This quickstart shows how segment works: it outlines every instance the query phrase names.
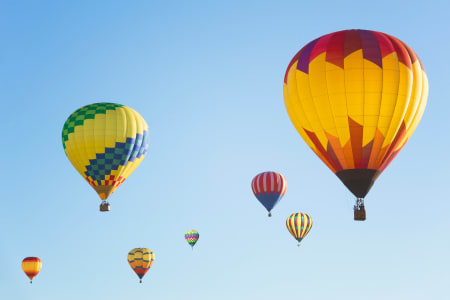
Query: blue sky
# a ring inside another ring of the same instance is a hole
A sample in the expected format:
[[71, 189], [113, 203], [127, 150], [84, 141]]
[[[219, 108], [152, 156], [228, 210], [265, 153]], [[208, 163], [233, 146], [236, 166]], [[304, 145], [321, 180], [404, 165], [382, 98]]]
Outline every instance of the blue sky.
[[[444, 299], [450, 277], [449, 203], [447, 197], [449, 158], [448, 90], [450, 82], [448, 1], [213, 1], [122, 1], [0, 1], [0, 98], [3, 115], [0, 154], [3, 159], [0, 195], [0, 299], [127, 299], [136, 298], [169, 299], [320, 299], [411, 299]], [[423, 61], [430, 83], [429, 101], [422, 121], [410, 141], [378, 180], [366, 199], [368, 221], [355, 223], [352, 214], [353, 196], [303, 142], [288, 118], [283, 102], [282, 87], [285, 69], [293, 55], [310, 40], [327, 33], [350, 28], [372, 29], [394, 35], [412, 47]], [[65, 156], [60, 137], [64, 121], [77, 108], [90, 103], [104, 101], [117, 102], [134, 108], [146, 119], [150, 130], [149, 153], [140, 166], [110, 199], [111, 213], [100, 213], [98, 196], [77, 173]], [[287, 193], [268, 219], [264, 209], [253, 196], [250, 185], [253, 176], [266, 169], [284, 173], [288, 183]], [[155, 251], [156, 261], [141, 285], [126, 261], [128, 251], [136, 247], [146, 247]], [[314, 227], [299, 249], [285, 227], [285, 217], [294, 212], [306, 212], [314, 218]], [[20, 268], [21, 260], [27, 256], [39, 256], [43, 262], [42, 270], [31, 286]], [[193, 252], [183, 238], [184, 231], [197, 228], [200, 239]]]

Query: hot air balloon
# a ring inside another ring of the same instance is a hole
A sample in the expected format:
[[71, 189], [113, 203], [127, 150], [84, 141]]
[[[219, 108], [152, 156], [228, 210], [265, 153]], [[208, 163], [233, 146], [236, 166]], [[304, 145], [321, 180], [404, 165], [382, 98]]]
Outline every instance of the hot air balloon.
[[312, 218], [308, 215], [304, 213], [293, 213], [287, 218], [286, 223], [287, 228], [291, 234], [298, 242], [298, 246], [300, 246], [300, 243], [304, 237], [308, 234], [311, 229], [313, 225], [313, 223]]
[[190, 230], [185, 233], [185, 239], [192, 248], [192, 250], [194, 246], [197, 242], [199, 238], [199, 233], [195, 230]]
[[148, 145], [148, 126], [144, 119], [134, 110], [123, 105], [112, 103], [95, 103], [83, 107], [75, 111], [65, 122], [62, 133], [62, 140], [65, 153], [72, 164], [81, 175], [95, 190], [103, 201], [100, 207], [100, 211], [110, 211], [109, 204], [106, 200], [129, 176], [141, 162], [147, 153]]
[[274, 207], [281, 199], [285, 195], [287, 187], [286, 180], [282, 174], [276, 172], [268, 171], [256, 175], [252, 181], [252, 189], [255, 196], [259, 201], [267, 210], [269, 212], [268, 216], [271, 217], [271, 211]]
[[403, 147], [416, 128], [425, 109], [428, 92], [428, 82], [422, 63], [411, 48], [395, 37], [380, 32], [365, 30], [344, 30], [323, 36], [309, 43], [296, 54], [289, 64], [284, 79], [284, 96], [286, 109], [292, 122], [301, 136], [318, 157], [327, 165], [356, 197], [355, 220], [365, 220], [364, 198], [376, 180]]
[[152, 265], [154, 260], [154, 254], [150, 249], [144, 248], [136, 248], [132, 250], [131, 250], [128, 255], [128, 262], [131, 267], [140, 279], [140, 283], [142, 283], [142, 279]]
[[29, 277], [30, 281], [32, 284], [32, 280], [37, 276], [40, 271], [42, 264], [41, 260], [37, 257], [26, 257], [22, 262], [22, 268], [25, 274]]

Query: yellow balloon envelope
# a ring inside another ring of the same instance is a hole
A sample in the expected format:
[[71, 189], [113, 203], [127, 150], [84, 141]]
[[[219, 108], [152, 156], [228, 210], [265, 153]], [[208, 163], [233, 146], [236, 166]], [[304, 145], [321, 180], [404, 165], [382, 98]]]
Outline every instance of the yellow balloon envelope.
[[42, 264], [41, 260], [37, 257], [26, 257], [22, 262], [22, 268], [25, 274], [29, 277], [30, 281], [32, 284], [32, 280], [37, 276], [40, 271]]
[[106, 200], [128, 177], [142, 161], [148, 151], [148, 126], [144, 119], [134, 110], [123, 105], [112, 103], [95, 103], [83, 107], [75, 111], [66, 121], [63, 128], [62, 137], [63, 147], [68, 158], [75, 168], [95, 190], [103, 201], [101, 210], [109, 210]]
[[304, 237], [308, 234], [311, 229], [313, 225], [313, 223], [312, 218], [308, 215], [304, 213], [293, 213], [287, 218], [286, 222], [286, 226], [288, 230], [291, 234], [298, 242], [298, 246], [300, 246], [300, 243]]
[[142, 283], [142, 279], [147, 272], [149, 270], [153, 263], [155, 258], [154, 254], [150, 249], [144, 248], [136, 248], [132, 250], [131, 250], [128, 255], [128, 262], [131, 267], [140, 279], [140, 283]]
[[288, 66], [284, 81], [284, 97], [287, 110], [292, 122], [301, 136], [318, 157], [327, 165], [357, 198], [356, 210], [364, 207], [363, 199], [377, 178], [395, 157], [410, 137], [417, 126], [425, 109], [428, 92], [428, 81], [423, 67], [418, 57], [411, 48], [396, 38], [383, 33], [365, 30], [345, 30], [323, 36], [309, 43], [296, 54]]

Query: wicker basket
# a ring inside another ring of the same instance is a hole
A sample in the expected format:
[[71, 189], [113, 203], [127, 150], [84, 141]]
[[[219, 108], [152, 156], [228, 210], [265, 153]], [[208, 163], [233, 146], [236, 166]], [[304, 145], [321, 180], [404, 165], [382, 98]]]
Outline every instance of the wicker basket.
[[364, 207], [360, 207], [360, 209], [358, 210], [354, 210], [354, 220], [357, 221], [362, 221], [366, 220], [366, 212]]
[[108, 202], [103, 202], [105, 203], [101, 203], [100, 208], [100, 210], [101, 212], [110, 211], [110, 206]]

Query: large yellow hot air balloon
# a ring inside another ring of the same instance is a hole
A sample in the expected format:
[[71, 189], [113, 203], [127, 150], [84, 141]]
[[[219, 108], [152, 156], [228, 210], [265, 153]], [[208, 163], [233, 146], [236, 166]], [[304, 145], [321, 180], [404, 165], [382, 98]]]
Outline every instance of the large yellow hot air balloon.
[[109, 204], [105, 201], [129, 176], [141, 162], [147, 153], [148, 145], [148, 126], [144, 119], [137, 112], [130, 108], [119, 104], [111, 103], [96, 103], [82, 107], [71, 114], [64, 124], [62, 135], [63, 147], [68, 158], [75, 168], [95, 190], [103, 201], [100, 207], [100, 211], [109, 211]]
[[383, 33], [365, 30], [345, 30], [323, 36], [309, 43], [296, 54], [288, 66], [284, 81], [284, 97], [287, 110], [291, 120], [299, 133], [308, 145], [315, 153], [337, 176], [357, 198], [355, 209], [355, 220], [365, 220], [364, 198], [377, 178], [403, 147], [417, 126], [425, 109], [428, 92], [428, 81], [423, 67], [418, 57], [411, 48], [396, 38]]

